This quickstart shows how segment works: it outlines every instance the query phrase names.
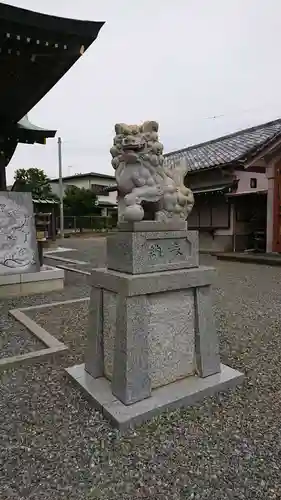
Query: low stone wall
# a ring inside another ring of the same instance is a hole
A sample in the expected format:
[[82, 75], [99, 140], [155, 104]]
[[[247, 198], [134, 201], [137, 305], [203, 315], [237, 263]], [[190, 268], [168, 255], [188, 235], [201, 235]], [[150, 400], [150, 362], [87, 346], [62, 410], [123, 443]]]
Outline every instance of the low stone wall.
[[64, 285], [64, 270], [49, 266], [43, 266], [40, 272], [6, 275], [0, 276], [0, 298], [6, 298], [23, 295], [28, 295], [48, 292], [63, 289]]

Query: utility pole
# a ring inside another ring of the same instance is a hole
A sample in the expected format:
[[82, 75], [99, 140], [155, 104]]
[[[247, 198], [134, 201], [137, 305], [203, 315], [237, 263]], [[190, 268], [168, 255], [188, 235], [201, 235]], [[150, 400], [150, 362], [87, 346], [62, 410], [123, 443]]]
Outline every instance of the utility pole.
[[61, 238], [64, 238], [64, 218], [63, 197], [63, 189], [62, 168], [62, 142], [61, 137], [58, 137], [58, 156], [59, 176], [59, 188], [60, 208], [60, 234]]

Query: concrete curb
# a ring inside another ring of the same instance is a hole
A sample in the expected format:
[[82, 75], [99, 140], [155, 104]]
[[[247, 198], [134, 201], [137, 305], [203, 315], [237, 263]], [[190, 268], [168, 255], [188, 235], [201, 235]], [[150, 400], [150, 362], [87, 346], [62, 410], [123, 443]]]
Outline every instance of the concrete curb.
[[45, 254], [44, 257], [45, 258], [52, 260], [58, 261], [59, 262], [82, 265], [87, 265], [88, 263], [89, 262], [77, 260], [54, 255], [52, 253], [51, 255]]
[[10, 315], [24, 326], [25, 326], [30, 333], [39, 339], [42, 343], [46, 345], [46, 348], [20, 355], [3, 358], [0, 359], [0, 372], [9, 368], [13, 368], [24, 365], [32, 365], [54, 356], [61, 355], [68, 351], [68, 347], [63, 343], [58, 340], [24, 313], [24, 311], [53, 307], [61, 305], [85, 301], [89, 301], [89, 297], [84, 298], [61, 301], [14, 309], [9, 311]]
[[261, 264], [271, 266], [281, 266], [281, 257], [270, 256], [255, 254], [246, 254], [236, 253], [238, 254], [232, 253], [217, 253], [213, 255], [215, 255], [218, 260], [231, 261], [235, 262]]
[[[79, 274], [86, 276], [90, 276], [91, 274], [91, 272], [83, 270], [70, 267], [63, 264], [62, 263], [61, 265], [59, 260], [57, 264], [57, 262], [53, 263], [52, 261], [52, 265], [57, 268], [67, 271]], [[73, 264], [75, 262], [80, 262], [78, 261], [70, 261], [66, 259], [63, 260], [67, 263]], [[48, 255], [44, 257], [44, 261], [48, 260], [50, 258]], [[54, 257], [52, 260], [56, 260]]]

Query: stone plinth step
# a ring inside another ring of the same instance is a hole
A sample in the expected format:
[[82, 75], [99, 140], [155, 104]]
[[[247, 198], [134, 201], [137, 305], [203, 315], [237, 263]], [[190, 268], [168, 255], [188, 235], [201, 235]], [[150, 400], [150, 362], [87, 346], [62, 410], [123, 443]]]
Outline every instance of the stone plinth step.
[[126, 430], [144, 422], [164, 411], [171, 411], [183, 407], [188, 407], [193, 405], [207, 396], [211, 396], [220, 391], [224, 391], [235, 386], [243, 381], [244, 375], [241, 373], [225, 365], [221, 365], [221, 372], [205, 378], [201, 378], [197, 376], [190, 376], [184, 379], [156, 389], [152, 391], [152, 396], [131, 405], [125, 405], [112, 394], [110, 382], [106, 379], [102, 377], [96, 379], [86, 372], [83, 363], [66, 369], [67, 373], [71, 376], [72, 380], [83, 390], [88, 400], [110, 420], [112, 424], [121, 430]]

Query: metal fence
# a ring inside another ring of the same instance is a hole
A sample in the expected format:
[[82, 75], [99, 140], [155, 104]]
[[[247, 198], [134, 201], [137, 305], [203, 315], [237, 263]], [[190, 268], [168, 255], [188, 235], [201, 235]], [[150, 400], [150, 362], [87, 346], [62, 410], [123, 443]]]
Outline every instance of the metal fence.
[[[64, 216], [64, 233], [73, 233], [87, 231], [102, 231], [111, 229], [116, 227], [117, 221], [117, 216], [112, 215], [110, 216]], [[57, 217], [56, 222], [56, 226], [59, 230], [60, 226], [60, 217]]]

